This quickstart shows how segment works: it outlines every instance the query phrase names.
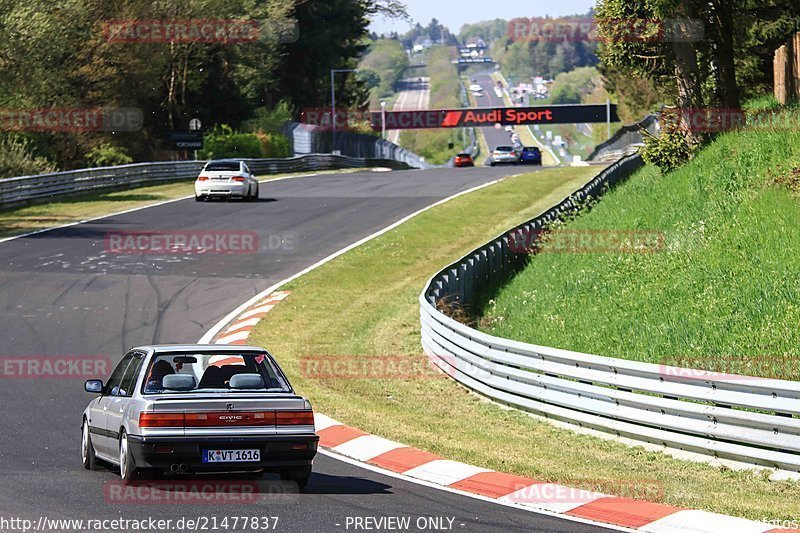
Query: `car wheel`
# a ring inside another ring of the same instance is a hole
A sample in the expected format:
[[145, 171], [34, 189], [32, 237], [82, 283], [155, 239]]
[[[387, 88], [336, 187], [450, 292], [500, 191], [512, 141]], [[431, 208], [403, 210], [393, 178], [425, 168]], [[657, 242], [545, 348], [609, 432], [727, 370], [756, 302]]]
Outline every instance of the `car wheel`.
[[85, 418], [82, 427], [81, 455], [84, 468], [88, 470], [97, 470], [97, 460], [91, 440], [88, 422]]
[[250, 200], [254, 202], [258, 201], [259, 197], [259, 187], [260, 186], [256, 185], [255, 190], [250, 199]]
[[491, 163], [490, 161], [490, 166], [494, 167], [495, 165], [496, 167], [496, 162], [492, 161]]
[[201, 196], [196, 195], [195, 197], [195, 201], [198, 202], [204, 201], [202, 200], [205, 199]]
[[311, 466], [292, 468], [281, 470], [280, 475], [281, 479], [285, 481], [292, 481], [296, 483], [300, 489], [304, 489], [307, 486], [312, 470]]
[[120, 471], [120, 475], [123, 485], [129, 485], [136, 479], [136, 467], [134, 459], [129, 449], [126, 432], [123, 429], [120, 439], [119, 455]]

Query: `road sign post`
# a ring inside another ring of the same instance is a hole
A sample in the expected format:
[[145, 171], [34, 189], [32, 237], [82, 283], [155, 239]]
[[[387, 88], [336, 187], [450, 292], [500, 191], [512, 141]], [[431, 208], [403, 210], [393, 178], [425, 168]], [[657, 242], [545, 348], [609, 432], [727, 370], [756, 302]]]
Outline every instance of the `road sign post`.
[[[189, 123], [189, 130], [194, 132], [200, 130], [202, 126], [202, 122], [197, 118], [192, 118]], [[194, 160], [198, 160], [197, 149], [193, 150], [193, 156]]]

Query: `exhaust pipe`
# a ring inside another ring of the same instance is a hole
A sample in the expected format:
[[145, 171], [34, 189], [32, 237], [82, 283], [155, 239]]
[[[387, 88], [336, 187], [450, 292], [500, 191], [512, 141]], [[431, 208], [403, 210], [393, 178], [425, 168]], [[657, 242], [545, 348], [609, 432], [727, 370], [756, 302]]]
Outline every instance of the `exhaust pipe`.
[[184, 463], [183, 463], [178, 466], [180, 473], [185, 473], [189, 471], [189, 467], [188, 464]]
[[179, 466], [178, 464], [171, 464], [169, 468], [172, 473], [176, 473], [178, 472], [180, 467]]

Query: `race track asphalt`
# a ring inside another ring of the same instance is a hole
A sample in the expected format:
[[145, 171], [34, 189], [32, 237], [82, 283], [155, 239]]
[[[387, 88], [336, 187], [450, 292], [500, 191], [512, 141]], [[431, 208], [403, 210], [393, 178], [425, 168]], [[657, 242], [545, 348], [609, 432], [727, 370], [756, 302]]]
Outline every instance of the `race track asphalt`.
[[[151, 343], [196, 342], [213, 324], [250, 297], [336, 251], [436, 201], [521, 169], [513, 167], [480, 168], [317, 175], [262, 184], [259, 203], [179, 201], [0, 243], [0, 362], [30, 357], [49, 362], [67, 356], [102, 356], [112, 365], [132, 346]], [[269, 476], [257, 482], [259, 496], [253, 501], [215, 501], [168, 502], [136, 501], [136, 495], [120, 499], [117, 475], [109, 470], [85, 471], [80, 464], [80, 416], [91, 396], [83, 392], [82, 379], [14, 378], [5, 373], [0, 378], [0, 518], [163, 519], [279, 516], [277, 531], [347, 531], [347, 517], [454, 517], [453, 531], [534, 531], [565, 532], [602, 530], [596, 527], [537, 514], [415, 484], [319, 455], [307, 493], [299, 494]], [[256, 231], [260, 247], [257, 253], [186, 255], [119, 254], [108, 251], [106, 236], [109, 232], [152, 232], [156, 231], [185, 232], [226, 231]]]

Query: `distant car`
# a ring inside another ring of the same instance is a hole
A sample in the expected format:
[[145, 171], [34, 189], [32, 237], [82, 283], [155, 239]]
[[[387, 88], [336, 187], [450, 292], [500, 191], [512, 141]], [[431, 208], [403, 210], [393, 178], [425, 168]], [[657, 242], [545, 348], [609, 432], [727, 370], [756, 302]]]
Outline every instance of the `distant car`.
[[519, 163], [520, 157], [518, 152], [511, 146], [497, 146], [492, 152], [490, 161], [490, 165], [494, 166], [499, 163], [508, 163], [515, 164]]
[[506, 125], [504, 129], [505, 131], [510, 133], [514, 131], [514, 130], [513, 126], [509, 125]]
[[454, 159], [454, 167], [474, 167], [474, 161], [470, 153], [461, 153], [456, 155]]
[[474, 83], [469, 86], [469, 90], [473, 92], [482, 92], [483, 90], [482, 86], [480, 84]]
[[212, 197], [231, 198], [240, 198], [247, 201], [256, 201], [259, 196], [259, 182], [244, 161], [230, 159], [232, 160], [217, 160], [207, 162], [201, 171], [195, 183], [195, 201], [201, 201]]
[[123, 484], [130, 484], [141, 474], [172, 474], [243, 472], [258, 474], [268, 471], [279, 473], [282, 479], [296, 482], [302, 488], [307, 484], [318, 445], [311, 405], [306, 399], [296, 394], [272, 356], [264, 348], [230, 345], [156, 345], [134, 348], [123, 357], [105, 384], [100, 379], [85, 382], [85, 391], [98, 394], [83, 412], [81, 452], [83, 467], [94, 470], [100, 460], [118, 466]]
[[521, 164], [527, 164], [542, 165], [542, 155], [539, 147], [523, 147], [521, 152], [520, 159]]

